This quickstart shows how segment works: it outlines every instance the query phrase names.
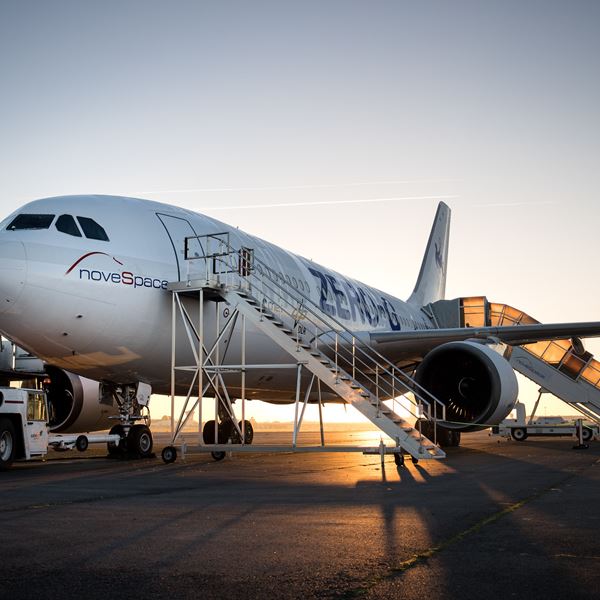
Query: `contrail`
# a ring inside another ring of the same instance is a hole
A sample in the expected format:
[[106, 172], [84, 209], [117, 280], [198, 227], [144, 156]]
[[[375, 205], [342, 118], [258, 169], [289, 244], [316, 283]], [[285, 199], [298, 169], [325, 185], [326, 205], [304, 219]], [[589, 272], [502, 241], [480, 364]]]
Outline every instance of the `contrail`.
[[459, 179], [407, 179], [405, 180], [369, 181], [364, 182], [346, 183], [320, 184], [309, 184], [278, 186], [239, 187], [199, 188], [143, 191], [135, 192], [135, 194], [145, 195], [166, 194], [164, 193], [176, 194], [197, 193], [230, 192], [261, 191], [293, 190], [310, 189], [326, 189], [346, 187], [354, 187], [378, 185], [434, 183], [445, 183], [462, 181]]
[[531, 206], [538, 206], [557, 205], [559, 202], [551, 201], [529, 202], [523, 201], [525, 202], [515, 202], [511, 203], [507, 202], [505, 203], [473, 204], [472, 207], [481, 208], [494, 207], [508, 207]]
[[329, 200], [310, 202], [302, 202], [280, 203], [262, 204], [223, 206], [199, 207], [202, 210], [230, 210], [265, 208], [309, 206], [327, 205], [348, 204], [370, 203], [394, 201], [432, 200], [458, 199], [461, 196], [455, 195], [436, 195], [434, 196], [415, 196], [393, 197], [357, 199], [337, 200]]

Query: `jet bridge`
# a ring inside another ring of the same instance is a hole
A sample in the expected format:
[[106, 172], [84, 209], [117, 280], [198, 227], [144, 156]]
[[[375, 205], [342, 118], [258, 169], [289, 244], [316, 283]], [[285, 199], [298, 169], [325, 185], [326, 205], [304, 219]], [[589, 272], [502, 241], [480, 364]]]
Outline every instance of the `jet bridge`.
[[[172, 423], [174, 423], [174, 399], [177, 382], [185, 381], [189, 388], [177, 425], [172, 431], [172, 442], [163, 452], [163, 461], [172, 463], [177, 457], [176, 443], [187, 421], [197, 409], [201, 424], [203, 397], [214, 397], [216, 420], [207, 422], [196, 450], [210, 452], [218, 461], [229, 451], [242, 452], [288, 451], [297, 452], [330, 451], [362, 451], [366, 453], [393, 454], [397, 464], [402, 464], [406, 452], [415, 461], [442, 458], [446, 455], [436, 442], [436, 423], [445, 419], [445, 406], [419, 385], [414, 379], [385, 358], [334, 318], [328, 315], [302, 291], [276, 274], [248, 248], [233, 249], [227, 233], [186, 238], [185, 255], [190, 264], [186, 278], [168, 285], [172, 295]], [[295, 376], [294, 425], [290, 444], [283, 446], [251, 446], [252, 434], [250, 423], [245, 419], [246, 379], [255, 368], [267, 373], [275, 373], [281, 369], [290, 369]], [[357, 409], [393, 441], [393, 445], [386, 445], [382, 440], [379, 447], [325, 446], [322, 412], [322, 388], [343, 402]], [[281, 360], [273, 364], [254, 364], [246, 358], [246, 336], [249, 330], [261, 333], [280, 349]], [[297, 441], [308, 401], [318, 402], [321, 428], [321, 446], [301, 446]], [[177, 355], [177, 330], [183, 331], [189, 345], [184, 360]], [[405, 408], [417, 420], [414, 426], [400, 414], [395, 400], [402, 395], [406, 400]], [[429, 440], [420, 430], [424, 418], [432, 423]], [[235, 416], [233, 402], [241, 401], [241, 421]], [[207, 313], [214, 310], [211, 302], [217, 307], [211, 322], [207, 325]], [[202, 252], [189, 252], [190, 248], [202, 248]]]
[[[593, 422], [600, 424], [600, 361], [596, 360], [591, 353], [586, 351], [578, 338], [570, 340], [543, 341], [513, 347], [507, 357], [511, 365], [514, 369], [540, 386], [540, 394], [538, 404], [542, 393], [549, 392], [569, 405]], [[438, 301], [427, 306], [425, 310], [435, 321], [439, 327], [478, 327], [491, 326], [496, 327], [535, 324], [540, 323], [529, 315], [509, 305], [489, 302], [486, 297], [479, 296]]]

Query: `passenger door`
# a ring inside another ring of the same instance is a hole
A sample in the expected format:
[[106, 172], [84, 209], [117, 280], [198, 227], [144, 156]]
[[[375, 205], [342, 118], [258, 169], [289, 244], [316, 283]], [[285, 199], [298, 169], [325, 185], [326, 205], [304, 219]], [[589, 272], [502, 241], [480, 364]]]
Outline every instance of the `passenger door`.
[[193, 260], [186, 260], [185, 255], [185, 239], [190, 237], [194, 239], [188, 240], [188, 255], [190, 258], [203, 256], [204, 252], [200, 240], [194, 237], [198, 235], [188, 220], [182, 217], [172, 215], [164, 213], [156, 213], [158, 218], [164, 227], [171, 242], [177, 263], [178, 277], [180, 281], [188, 277], [190, 270], [197, 271], [201, 265], [195, 265]]

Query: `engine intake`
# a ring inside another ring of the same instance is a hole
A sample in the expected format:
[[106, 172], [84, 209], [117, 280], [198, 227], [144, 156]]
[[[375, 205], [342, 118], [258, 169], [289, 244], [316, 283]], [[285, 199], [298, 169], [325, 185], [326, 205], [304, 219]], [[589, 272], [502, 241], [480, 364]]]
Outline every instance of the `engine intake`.
[[498, 423], [507, 416], [514, 406], [518, 395], [518, 385], [515, 373], [509, 363], [502, 356], [486, 345], [470, 341], [460, 341], [443, 344], [427, 354], [416, 373], [416, 381], [443, 403], [446, 408], [446, 421], [443, 425], [450, 429], [466, 431], [476, 431]]

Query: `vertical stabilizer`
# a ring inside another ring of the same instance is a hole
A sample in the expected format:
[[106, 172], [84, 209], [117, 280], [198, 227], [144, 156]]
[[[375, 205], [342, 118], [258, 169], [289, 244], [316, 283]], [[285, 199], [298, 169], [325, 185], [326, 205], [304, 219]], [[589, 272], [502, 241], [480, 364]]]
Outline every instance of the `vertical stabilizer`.
[[447, 265], [451, 209], [444, 203], [440, 201], [435, 217], [415, 288], [408, 302], [415, 305], [423, 306], [444, 298], [445, 294]]

